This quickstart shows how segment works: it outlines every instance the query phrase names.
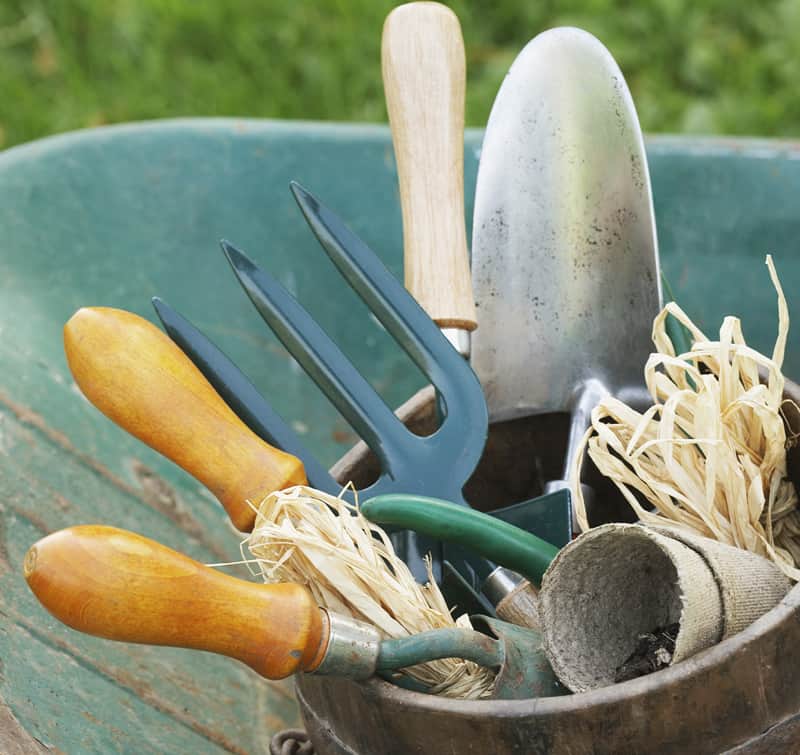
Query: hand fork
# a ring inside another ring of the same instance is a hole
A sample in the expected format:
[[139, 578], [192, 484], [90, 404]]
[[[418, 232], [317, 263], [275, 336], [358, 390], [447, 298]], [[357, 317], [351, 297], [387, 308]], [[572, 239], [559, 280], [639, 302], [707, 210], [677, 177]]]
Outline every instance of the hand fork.
[[[292, 355], [375, 454], [382, 469], [377, 481], [359, 494], [366, 497], [393, 492], [423, 494], [467, 505], [462, 490], [481, 457], [488, 429], [488, 417], [482, 389], [474, 373], [427, 314], [368, 247], [349, 230], [338, 217], [297, 184], [292, 184], [292, 191], [308, 223], [337, 269], [438, 391], [444, 415], [440, 427], [431, 436], [421, 437], [411, 433], [299, 303], [268, 273], [258, 268], [247, 256], [225, 241], [222, 247], [236, 275], [263, 318]], [[158, 300], [155, 307], [169, 335], [187, 354], [238, 415], [248, 424], [256, 417], [262, 428], [251, 426], [258, 435], [293, 453], [303, 445], [284, 421], [279, 419], [236, 367], [185, 320]], [[441, 578], [442, 544], [406, 531], [395, 545], [417, 579], [426, 579], [425, 554], [432, 554], [435, 579]], [[298, 451], [307, 469], [318, 469], [308, 480], [328, 491], [341, 489], [306, 451]], [[245, 386], [245, 393], [238, 393], [233, 386]]]

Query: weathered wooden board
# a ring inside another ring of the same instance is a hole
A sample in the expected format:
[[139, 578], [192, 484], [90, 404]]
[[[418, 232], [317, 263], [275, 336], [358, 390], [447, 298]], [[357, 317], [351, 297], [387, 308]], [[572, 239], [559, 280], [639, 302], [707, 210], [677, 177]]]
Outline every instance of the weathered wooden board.
[[[298, 721], [290, 685], [267, 683], [234, 662], [199, 653], [122, 645], [85, 637], [61, 626], [40, 608], [23, 583], [20, 564], [28, 546], [45, 533], [70, 524], [98, 522], [131, 528], [210, 563], [238, 559], [238, 540], [214, 499], [189, 477], [111, 424], [79, 395], [65, 366], [60, 328], [78, 306], [100, 304], [127, 308], [153, 319], [148, 297], [158, 294], [204, 329], [247, 373], [325, 462], [331, 463], [354, 441], [353, 433], [291, 361], [240, 292], [216, 244], [227, 237], [276, 274], [329, 331], [390, 404], [399, 405], [422, 385], [421, 377], [335, 273], [306, 228], [287, 190], [288, 180], [297, 179], [337, 210], [398, 275], [401, 268], [401, 227], [391, 142], [386, 128], [222, 120], [192, 120], [107, 128], [60, 137], [0, 153], [0, 752], [258, 753], [274, 731]], [[752, 344], [770, 352], [776, 328], [775, 299], [762, 263], [765, 251], [773, 252], [790, 299], [800, 283], [800, 262], [794, 249], [800, 225], [795, 209], [800, 189], [800, 153], [790, 144], [657, 139], [649, 144], [663, 265], [681, 304], [713, 335], [724, 313], [742, 314]], [[466, 183], [469, 218], [480, 133], [468, 134]], [[800, 375], [800, 348], [787, 355], [787, 373]]]

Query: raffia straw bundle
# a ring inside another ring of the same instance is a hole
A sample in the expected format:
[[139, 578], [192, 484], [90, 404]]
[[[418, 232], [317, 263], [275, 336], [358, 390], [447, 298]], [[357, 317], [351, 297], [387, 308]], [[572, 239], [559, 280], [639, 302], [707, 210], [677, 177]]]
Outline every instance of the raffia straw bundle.
[[[293, 582], [307, 585], [321, 607], [371, 623], [387, 638], [398, 638], [433, 629], [470, 625], [467, 616], [454, 620], [435, 581], [431, 577], [425, 587], [417, 583], [406, 565], [395, 553], [386, 532], [363, 517], [354, 506], [341, 499], [306, 486], [297, 486], [270, 494], [257, 508], [258, 513], [254, 529], [245, 542], [266, 582]], [[441, 659], [405, 669], [404, 673], [430, 687], [432, 692], [450, 697], [477, 698], [489, 696], [494, 686], [494, 672], [462, 659]]]
[[[786, 431], [781, 413], [784, 379], [781, 370], [789, 326], [788, 308], [770, 255], [765, 259], [778, 299], [779, 331], [771, 359], [746, 346], [738, 318], [725, 317], [717, 341], [710, 341], [675, 303], [669, 303], [654, 321], [653, 338], [656, 349], [645, 366], [646, 384], [655, 404], [642, 414], [611, 397], [604, 400], [592, 411], [592, 426], [582, 442], [599, 470], [614, 482], [643, 523], [676, 526], [767, 557], [795, 582], [800, 578], [800, 515], [796, 490], [786, 476]], [[674, 316], [691, 332], [693, 344], [689, 353], [677, 354], [665, 327], [668, 313]], [[571, 473], [571, 487], [581, 529], [589, 528], [578, 478], [582, 452]], [[647, 511], [640, 501], [652, 503], [654, 511]], [[760, 381], [759, 367], [766, 378]]]

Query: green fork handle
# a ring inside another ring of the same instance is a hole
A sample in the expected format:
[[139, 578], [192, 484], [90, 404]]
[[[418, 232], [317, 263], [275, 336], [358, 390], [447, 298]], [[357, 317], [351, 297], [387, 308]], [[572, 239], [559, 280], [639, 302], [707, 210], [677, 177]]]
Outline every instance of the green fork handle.
[[[498, 669], [503, 665], [505, 656], [503, 647], [499, 642], [480, 632], [464, 628], [458, 627], [434, 629], [407, 637], [392, 639], [385, 639], [381, 641], [377, 665], [378, 671], [390, 671], [444, 658], [461, 658], [472, 661], [481, 666]], [[540, 638], [536, 635], [531, 635], [531, 643]]]
[[558, 551], [556, 547], [529, 532], [487, 514], [439, 499], [416, 495], [396, 494], [387, 494], [375, 497], [360, 504], [360, 512], [371, 522], [382, 525], [397, 525], [448, 542], [459, 544], [498, 564], [514, 570], [539, 586], [543, 574]]

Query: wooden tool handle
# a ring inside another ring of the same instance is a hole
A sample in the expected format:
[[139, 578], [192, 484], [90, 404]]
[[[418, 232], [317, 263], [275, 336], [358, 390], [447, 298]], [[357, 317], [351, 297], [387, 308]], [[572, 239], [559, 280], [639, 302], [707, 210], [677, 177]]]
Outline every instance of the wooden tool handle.
[[324, 655], [328, 642], [327, 619], [304, 586], [292, 584], [263, 585], [243, 581], [214, 570], [145, 537], [113, 527], [93, 525], [68, 528], [43, 538], [28, 551], [24, 563], [24, 573], [31, 590], [50, 613], [72, 628], [92, 635], [120, 641], [206, 650], [241, 660], [267, 679], [280, 679], [302, 670], [314, 670]]
[[527, 580], [523, 580], [519, 585], [512, 590], [509, 594], [499, 601], [495, 607], [495, 612], [499, 618], [510, 623], [535, 629], [541, 629], [538, 613], [538, 589]]
[[398, 170], [403, 221], [405, 286], [439, 326], [473, 330], [476, 326], [464, 217], [463, 154], [465, 75], [465, 53], [459, 22], [453, 12], [443, 5], [431, 2], [416, 2], [397, 7], [388, 16], [383, 27], [382, 48], [382, 67], [385, 92]]
[[252, 529], [256, 514], [247, 501], [257, 504], [272, 491], [307, 482], [301, 461], [265, 443], [251, 432], [225, 403], [183, 352], [160, 330], [142, 318], [126, 311], [108, 308], [82, 308], [70, 319], [64, 329], [65, 350], [69, 366], [80, 389], [92, 403], [117, 424], [180, 466], [209, 488], [220, 501], [236, 527], [244, 531]]

